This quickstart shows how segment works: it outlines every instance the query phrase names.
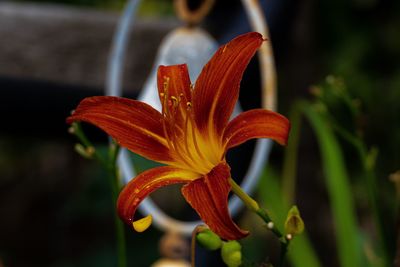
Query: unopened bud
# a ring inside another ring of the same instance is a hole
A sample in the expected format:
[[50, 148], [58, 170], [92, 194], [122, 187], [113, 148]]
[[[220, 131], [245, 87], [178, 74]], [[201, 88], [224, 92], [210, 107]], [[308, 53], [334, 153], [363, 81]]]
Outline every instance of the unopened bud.
[[75, 151], [83, 157], [89, 159], [91, 159], [95, 151], [94, 147], [89, 147], [85, 148], [82, 144], [77, 143], [74, 148], [75, 148]]
[[300, 215], [298, 208], [294, 206], [289, 210], [287, 218], [285, 222], [285, 234], [291, 236], [301, 234], [304, 230], [304, 223]]
[[71, 126], [68, 128], [68, 133], [71, 134], [75, 134], [75, 128]]
[[320, 87], [314, 86], [312, 86], [309, 90], [310, 94], [311, 94], [316, 97], [321, 97], [323, 93]]
[[210, 250], [217, 250], [217, 249], [221, 248], [222, 242], [219, 236], [210, 230], [208, 229], [204, 229], [204, 230], [197, 234], [196, 239], [202, 247], [203, 247]]
[[221, 255], [224, 262], [228, 267], [237, 267], [241, 265], [242, 263], [242, 259], [241, 246], [239, 242], [234, 240], [235, 241], [232, 241], [224, 242], [221, 249]]

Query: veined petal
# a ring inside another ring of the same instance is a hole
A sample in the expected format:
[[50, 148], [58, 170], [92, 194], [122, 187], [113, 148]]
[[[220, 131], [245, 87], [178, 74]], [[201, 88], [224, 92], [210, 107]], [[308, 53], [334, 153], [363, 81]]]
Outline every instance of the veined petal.
[[288, 137], [290, 129], [290, 123], [288, 119], [278, 113], [263, 109], [252, 109], [254, 110], [247, 111], [240, 114], [229, 123], [226, 128], [224, 133], [223, 140], [225, 140], [226, 145], [226, 149], [232, 148], [249, 140], [255, 138], [270, 138], [283, 145], [287, 144]]
[[164, 114], [169, 121], [171, 123], [179, 128], [183, 131], [186, 117], [187, 103], [191, 101], [191, 88], [190, 90], [191, 83], [186, 63], [181, 65], [163, 66], [159, 66], [157, 75], [158, 91]]
[[219, 49], [205, 66], [197, 79], [193, 93], [193, 107], [195, 114], [195, 121], [200, 130], [211, 130], [219, 136], [220, 136], [228, 121], [238, 98], [239, 92], [240, 82], [245, 69], [253, 56], [264, 40], [259, 33], [252, 32], [240, 36], [234, 39]]
[[173, 184], [182, 183], [188, 183], [194, 179], [198, 178], [198, 174], [193, 172], [168, 166], [162, 166], [164, 167], [159, 167], [148, 170], [140, 174], [129, 182], [123, 189], [118, 197], [117, 206], [117, 210], [120, 217], [124, 222], [131, 226], [132, 226], [133, 218], [136, 210], [141, 201], [152, 192], [161, 187]]
[[157, 76], [158, 89], [160, 96], [160, 100], [162, 104], [163, 100], [162, 93], [163, 95], [167, 89], [169, 97], [173, 96], [177, 98], [182, 97], [184, 101], [185, 106], [187, 101], [191, 101], [191, 91], [190, 87], [191, 83], [188, 71], [187, 64], [178, 64], [180, 65], [163, 66], [163, 65], [159, 66]]
[[230, 167], [225, 163], [220, 163], [206, 175], [187, 184], [182, 189], [182, 193], [187, 201], [197, 212], [201, 218], [210, 228], [214, 232], [224, 239], [229, 240], [234, 240], [242, 238], [248, 235], [248, 232], [241, 229], [234, 223], [229, 214], [227, 198], [231, 188], [229, 181], [230, 175]]
[[162, 162], [168, 162], [172, 161], [162, 126], [162, 115], [156, 110], [150, 106], [142, 102], [119, 97], [103, 96], [85, 98], [79, 105], [71, 116], [67, 118], [67, 122], [71, 123], [75, 121], [84, 121], [95, 125], [103, 130], [117, 141], [122, 146], [149, 159]]

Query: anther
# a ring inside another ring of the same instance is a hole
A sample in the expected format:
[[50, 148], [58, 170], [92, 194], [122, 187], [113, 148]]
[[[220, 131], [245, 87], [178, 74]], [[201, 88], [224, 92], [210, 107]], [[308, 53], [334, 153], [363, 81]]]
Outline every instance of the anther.
[[166, 91], [168, 89], [170, 78], [166, 76], [162, 77], [164, 78], [163, 87], [164, 87], [164, 91]]
[[171, 100], [175, 103], [173, 104], [178, 103], [178, 99], [174, 96], [169, 97], [171, 98]]
[[149, 228], [152, 222], [152, 215], [149, 215], [145, 217], [136, 221], [132, 222], [132, 225], [135, 231], [140, 232], [142, 232]]

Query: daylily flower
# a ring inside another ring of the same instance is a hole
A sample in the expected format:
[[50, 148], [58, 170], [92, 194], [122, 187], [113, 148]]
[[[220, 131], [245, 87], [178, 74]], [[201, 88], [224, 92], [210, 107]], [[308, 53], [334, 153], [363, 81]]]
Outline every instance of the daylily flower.
[[228, 195], [231, 189], [230, 178], [231, 180], [230, 168], [225, 159], [228, 150], [250, 139], [257, 138], [271, 138], [281, 144], [286, 144], [289, 130], [289, 121], [281, 115], [264, 109], [254, 109], [242, 113], [229, 122], [229, 120], [238, 99], [240, 82], [244, 71], [250, 60], [263, 41], [262, 35], [253, 32], [239, 36], [220, 48], [202, 70], [193, 89], [186, 65], [160, 66], [158, 70], [158, 88], [162, 109], [161, 113], [143, 102], [117, 97], [103, 96], [86, 98], [79, 105], [73, 114], [66, 120], [70, 123], [74, 121], [84, 121], [96, 125], [110, 135], [122, 146], [144, 157], [167, 165], [145, 171], [128, 183], [119, 195], [117, 206], [120, 217], [129, 225], [135, 225], [133, 218], [136, 210], [141, 201], [157, 188], [178, 183], [185, 183], [181, 190], [185, 199], [197, 212], [201, 218], [213, 231], [225, 240], [233, 240], [245, 237], [249, 233], [239, 228], [230, 217], [227, 202]]

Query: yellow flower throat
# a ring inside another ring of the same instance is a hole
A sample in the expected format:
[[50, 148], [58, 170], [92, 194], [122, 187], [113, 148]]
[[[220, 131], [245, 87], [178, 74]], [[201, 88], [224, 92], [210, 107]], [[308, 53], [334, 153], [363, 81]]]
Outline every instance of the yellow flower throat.
[[[224, 152], [219, 138], [212, 132], [208, 129], [204, 135], [196, 126], [194, 119], [194, 114], [192, 102], [188, 101], [183, 93], [176, 96], [169, 93], [170, 78], [164, 75], [163, 92], [159, 94], [162, 102], [163, 128], [164, 134], [166, 138], [168, 147], [175, 161], [168, 164], [181, 168], [193, 171], [202, 175], [207, 174], [210, 170], [221, 162]], [[190, 92], [193, 92], [191, 87]]]

